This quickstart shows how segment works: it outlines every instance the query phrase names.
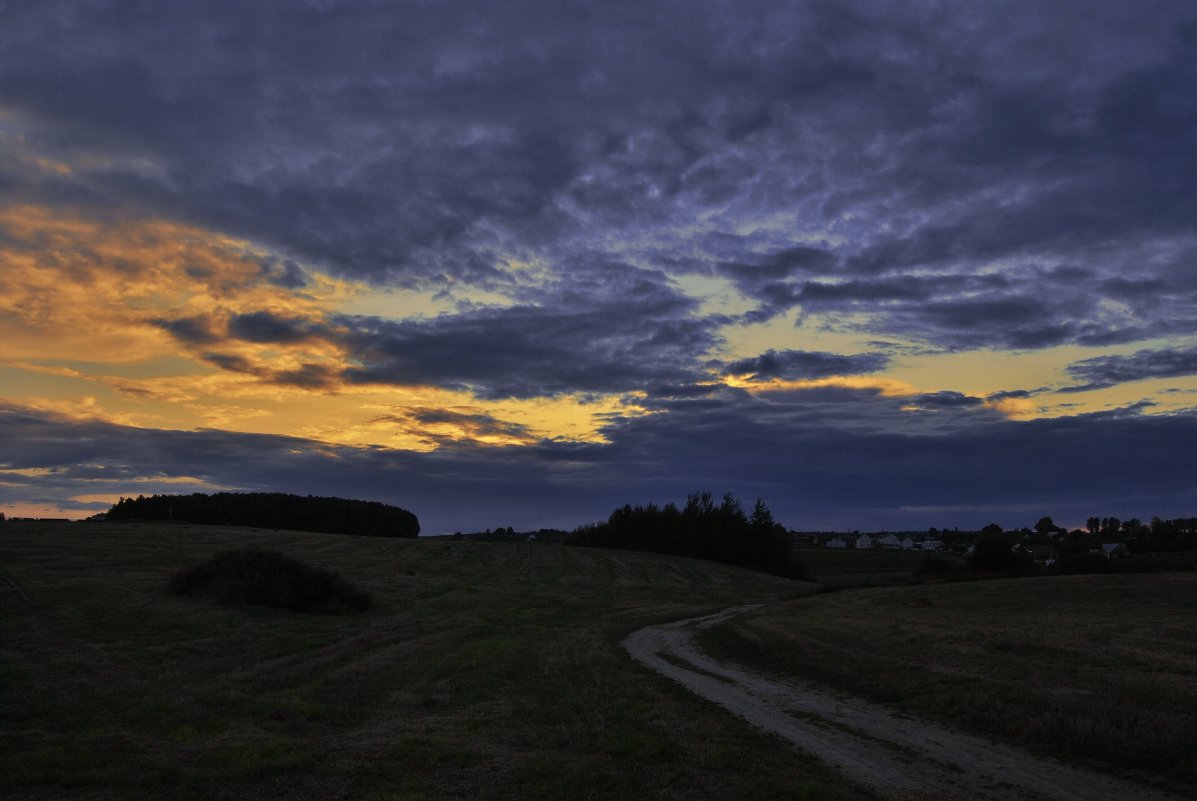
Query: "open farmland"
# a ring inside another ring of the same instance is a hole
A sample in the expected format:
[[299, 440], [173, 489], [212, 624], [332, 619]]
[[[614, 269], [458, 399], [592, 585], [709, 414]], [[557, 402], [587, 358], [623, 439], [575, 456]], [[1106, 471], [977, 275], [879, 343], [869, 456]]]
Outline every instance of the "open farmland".
[[[795, 550], [796, 557], [807, 567], [809, 580], [828, 587], [875, 586], [905, 583], [914, 579], [919, 565], [931, 554], [926, 552], [880, 549], [837, 549], [821, 547], [804, 547]], [[957, 557], [940, 555], [941, 558], [952, 559]]]
[[1197, 660], [1197, 575], [1189, 573], [1146, 575], [1056, 577], [846, 590], [774, 605], [705, 631], [698, 639], [709, 653], [779, 675], [801, 676], [909, 712], [1008, 742], [1026, 750], [1194, 796], [1197, 790]]
[[[0, 766], [8, 798], [299, 798], [433, 799], [456, 798], [867, 799], [870, 795], [803, 755], [629, 661], [617, 641], [634, 628], [746, 602], [782, 600], [807, 592], [807, 585], [711, 563], [634, 553], [548, 546], [384, 539], [174, 525], [11, 523], [0, 524], [0, 694]], [[277, 550], [312, 565], [328, 568], [374, 596], [373, 610], [353, 615], [302, 614], [165, 595], [164, 588], [173, 571], [238, 544]]]

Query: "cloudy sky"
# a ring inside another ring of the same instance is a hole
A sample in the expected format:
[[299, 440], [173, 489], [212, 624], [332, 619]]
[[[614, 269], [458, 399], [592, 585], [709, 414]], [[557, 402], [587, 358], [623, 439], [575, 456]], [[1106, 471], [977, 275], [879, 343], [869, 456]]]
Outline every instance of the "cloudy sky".
[[140, 2], [0, 2], [0, 378], [0, 511], [85, 517], [124, 495], [244, 488], [379, 499], [416, 511], [427, 533], [497, 527], [577, 526], [625, 502], [680, 500], [698, 488], [764, 498], [789, 527], [862, 529], [1031, 524], [1045, 513], [1073, 525], [1090, 515], [1194, 515], [1197, 503], [1197, 6], [1188, 0], [1013, 2], [428, 1]]

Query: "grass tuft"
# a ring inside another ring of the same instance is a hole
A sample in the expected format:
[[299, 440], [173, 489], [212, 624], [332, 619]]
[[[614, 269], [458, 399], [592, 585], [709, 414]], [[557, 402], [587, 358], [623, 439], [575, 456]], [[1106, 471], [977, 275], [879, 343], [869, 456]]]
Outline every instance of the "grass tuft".
[[167, 592], [174, 595], [200, 595], [226, 603], [258, 605], [301, 612], [343, 613], [370, 609], [372, 597], [331, 571], [310, 566], [275, 551], [247, 549], [221, 551], [204, 562], [176, 572], [168, 582]]

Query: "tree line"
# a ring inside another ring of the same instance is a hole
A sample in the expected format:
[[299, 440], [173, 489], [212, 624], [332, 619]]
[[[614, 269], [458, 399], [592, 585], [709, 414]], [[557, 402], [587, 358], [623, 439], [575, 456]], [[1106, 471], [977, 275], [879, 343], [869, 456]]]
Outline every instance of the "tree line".
[[378, 502], [276, 493], [196, 493], [189, 495], [158, 495], [119, 499], [107, 513], [107, 520], [153, 520], [215, 525], [230, 525], [381, 537], [417, 537], [420, 529], [418, 518], [410, 511]]
[[775, 522], [766, 504], [758, 498], [751, 513], [746, 513], [743, 504], [729, 493], [717, 505], [709, 491], [689, 495], [683, 508], [668, 502], [663, 508], [656, 505], [625, 505], [614, 510], [605, 522], [590, 524], [577, 529], [564, 541], [569, 545], [639, 550], [696, 557], [740, 566], [789, 578], [804, 578], [805, 568], [795, 557], [788, 531]]
[[1169, 520], [1153, 517], [1148, 524], [1135, 517], [1124, 521], [1116, 517], [1089, 517], [1085, 527], [1070, 530], [1054, 523], [1051, 517], [1042, 517], [1033, 527], [1007, 531], [993, 522], [979, 531], [979, 538], [1005, 535], [1032, 544], [1056, 544], [1063, 554], [1082, 554], [1102, 544], [1123, 543], [1129, 552], [1140, 554], [1197, 550], [1197, 518], [1178, 518]]
[[1140, 553], [1191, 550], [1197, 547], [1197, 518], [1179, 518], [1167, 520], [1154, 516], [1147, 524], [1136, 518], [1123, 521], [1116, 517], [1092, 517], [1087, 520], [1086, 529], [1089, 535], [1103, 542], [1124, 542], [1132, 552]]

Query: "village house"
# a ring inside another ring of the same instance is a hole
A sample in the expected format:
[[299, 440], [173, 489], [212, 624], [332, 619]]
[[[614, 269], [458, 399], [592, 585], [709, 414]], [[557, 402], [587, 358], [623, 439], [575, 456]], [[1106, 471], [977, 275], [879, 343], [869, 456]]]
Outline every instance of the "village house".
[[886, 534], [876, 539], [876, 545], [886, 549], [896, 549], [901, 547], [901, 543], [895, 534]]
[[847, 542], [841, 538], [837, 537], [827, 541], [823, 547], [843, 549], [847, 548]]
[[856, 539], [855, 546], [856, 549], [870, 549], [874, 547], [874, 541], [868, 534], [862, 534]]

